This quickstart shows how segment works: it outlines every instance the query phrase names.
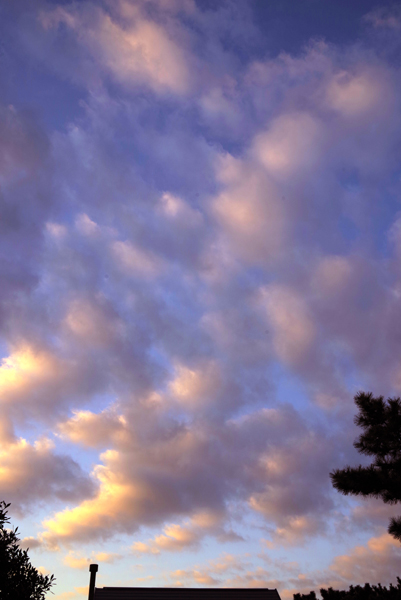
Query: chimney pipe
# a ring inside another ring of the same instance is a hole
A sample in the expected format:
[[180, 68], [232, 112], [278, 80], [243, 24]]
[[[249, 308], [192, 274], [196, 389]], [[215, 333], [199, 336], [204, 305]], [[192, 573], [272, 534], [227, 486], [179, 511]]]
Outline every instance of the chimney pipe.
[[91, 574], [90, 577], [88, 600], [94, 600], [95, 593], [95, 589], [96, 573], [98, 570], [98, 565], [96, 564], [90, 564], [89, 566], [89, 570]]

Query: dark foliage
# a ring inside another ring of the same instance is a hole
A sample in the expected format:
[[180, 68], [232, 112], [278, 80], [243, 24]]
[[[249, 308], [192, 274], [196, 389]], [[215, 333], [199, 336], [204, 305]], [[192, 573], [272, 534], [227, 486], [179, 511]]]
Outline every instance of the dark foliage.
[[7, 514], [7, 510], [10, 505], [1, 500], [0, 505], [0, 596], [1, 600], [44, 600], [46, 594], [50, 589], [54, 582], [54, 575], [49, 576], [45, 576], [39, 573], [31, 564], [28, 555], [28, 550], [23, 550], [19, 547], [18, 528], [10, 529], [7, 526], [10, 520]]
[[[371, 585], [366, 583], [364, 586], [350, 586], [349, 590], [334, 590], [331, 588], [325, 589], [323, 588], [319, 590], [323, 600], [400, 600], [401, 596], [401, 579], [397, 576], [397, 587], [390, 584], [390, 588], [380, 585]], [[308, 594], [302, 594], [298, 593], [294, 594], [294, 600], [316, 600], [316, 593], [312, 591]]]
[[[400, 398], [384, 400], [383, 397], [376, 398], [370, 393], [361, 392], [355, 396], [355, 402], [360, 411], [355, 418], [355, 423], [365, 431], [360, 436], [354, 443], [354, 447], [362, 454], [375, 457], [371, 465], [366, 467], [360, 466], [354, 468], [349, 466], [344, 469], [333, 471], [330, 475], [333, 485], [337, 490], [346, 495], [351, 494], [369, 497], [381, 498], [385, 503], [394, 504], [401, 501], [401, 402]], [[392, 536], [401, 541], [401, 517], [391, 519], [388, 531]]]

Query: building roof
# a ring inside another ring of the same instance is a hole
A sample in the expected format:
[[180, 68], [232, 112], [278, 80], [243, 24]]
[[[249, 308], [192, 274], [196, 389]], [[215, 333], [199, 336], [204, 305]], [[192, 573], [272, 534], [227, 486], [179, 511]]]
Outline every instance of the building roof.
[[105, 587], [101, 588], [95, 588], [94, 599], [97, 600], [281, 600], [279, 595], [276, 589], [258, 588], [246, 589], [248, 588], [180, 588], [176, 587], [172, 588], [158, 587], [151, 588], [139, 587]]

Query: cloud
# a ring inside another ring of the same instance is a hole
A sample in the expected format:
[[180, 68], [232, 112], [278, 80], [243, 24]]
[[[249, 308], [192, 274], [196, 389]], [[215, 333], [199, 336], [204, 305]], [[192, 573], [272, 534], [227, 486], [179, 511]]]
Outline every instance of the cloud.
[[75, 443], [90, 447], [103, 447], [113, 443], [113, 439], [123, 437], [126, 430], [126, 420], [122, 415], [118, 415], [115, 410], [107, 409], [98, 414], [88, 411], [76, 411], [73, 417], [64, 422], [60, 422], [58, 427], [62, 437], [66, 438]]
[[32, 537], [34, 536], [28, 536], [30, 537], [25, 537], [20, 541], [19, 546], [24, 550], [39, 548], [41, 547], [41, 542], [39, 539]]
[[298, 517], [290, 518], [288, 524], [283, 527], [279, 527], [274, 531], [273, 538], [276, 542], [276, 543], [288, 546], [293, 546], [300, 543], [302, 544], [306, 540], [317, 535], [321, 535], [325, 530], [322, 520], [313, 516], [300, 516]]
[[7, 107], [1, 106], [1, 136], [2, 140], [0, 158], [0, 169], [5, 183], [11, 184], [20, 178], [21, 174], [27, 176], [33, 175], [41, 165], [42, 161], [47, 157], [49, 149], [49, 143], [45, 134], [40, 128], [31, 114], [18, 111], [12, 104]]
[[199, 536], [194, 532], [177, 525], [170, 525], [164, 528], [165, 533], [156, 537], [154, 541], [148, 544], [139, 542], [134, 544], [132, 548], [135, 553], [145, 553], [158, 554], [162, 551], [181, 551], [186, 548], [199, 544]]
[[0, 330], [3, 334], [9, 329], [10, 323], [19, 311], [26, 298], [25, 294], [29, 294], [38, 283], [38, 263], [42, 246], [42, 219], [46, 217], [54, 203], [51, 197], [51, 187], [50, 183], [52, 168], [50, 157], [50, 143], [47, 135], [35, 118], [33, 114], [28, 111], [19, 110], [11, 104], [7, 106], [0, 105], [0, 173], [1, 183], [0, 206], [1, 223], [0, 227], [1, 235], [0, 252], [2, 287], [0, 297]]
[[165, 526], [162, 534], [158, 536], [146, 543], [140, 542], [135, 542], [132, 547], [134, 554], [159, 554], [163, 551], [181, 551], [190, 548], [198, 547], [205, 536], [209, 534], [219, 535], [225, 533], [221, 525], [222, 515], [218, 513], [210, 511], [205, 511], [193, 516], [189, 522], [183, 525], [173, 524]]
[[[18, 510], [32, 506], [32, 503], [39, 502], [60, 500], [64, 502], [73, 502], [93, 494], [94, 490], [94, 485], [91, 479], [86, 475], [77, 462], [68, 456], [56, 454], [54, 450], [54, 445], [49, 439], [43, 438], [32, 444], [23, 439], [4, 445], [0, 451], [0, 479], [3, 496]], [[30, 538], [24, 542], [33, 542], [33, 546], [37, 545], [34, 539]]]
[[182, 364], [178, 364], [175, 369], [176, 375], [173, 380], [169, 382], [169, 391], [172, 396], [177, 402], [186, 406], [193, 406], [194, 407], [215, 401], [216, 394], [218, 396], [223, 384], [219, 367], [214, 361], [208, 361], [194, 369], [192, 369]]
[[400, 12], [396, 6], [392, 7], [381, 7], [366, 14], [363, 19], [366, 23], [372, 26], [377, 29], [383, 29], [396, 30], [400, 29], [401, 25], [401, 19]]
[[87, 593], [87, 586], [84, 586], [80, 587], [74, 587], [74, 591], [63, 592], [54, 596], [54, 600], [66, 600], [75, 599], [82, 600], [86, 597]]
[[170, 577], [175, 581], [175, 585], [184, 585], [187, 587], [191, 587], [195, 584], [211, 587], [240, 588], [267, 588], [274, 589], [280, 586], [280, 582], [273, 578], [271, 571], [260, 565], [254, 569], [250, 568], [249, 555], [235, 556], [226, 553], [215, 559], [209, 560], [207, 564], [201, 565], [197, 565], [193, 568], [187, 569], [180, 569], [170, 573]]
[[[139, 455], [146, 456], [147, 468], [144, 463], [140, 468], [134, 468], [133, 454], [121, 453], [114, 450], [105, 452], [102, 456], [105, 464], [96, 468], [95, 475], [100, 485], [100, 491], [95, 499], [87, 500], [75, 508], [58, 513], [55, 517], [45, 523], [47, 530], [43, 535], [45, 540], [54, 541], [86, 540], [101, 537], [106, 538], [113, 534], [111, 527], [116, 531], [133, 532], [144, 523], [153, 524], [159, 522], [167, 517], [188, 510], [188, 500], [193, 507], [219, 503], [219, 498], [209, 500], [207, 488], [202, 490], [202, 480], [191, 474], [193, 463], [189, 457], [202, 450], [203, 441], [189, 432], [181, 431], [162, 444], [155, 444], [152, 458], [144, 448], [145, 454], [139, 448]], [[183, 454], [190, 454], [177, 473], [175, 466], [176, 461]], [[163, 455], [159, 454], [164, 446]], [[198, 464], [201, 469], [201, 463], [198, 458]], [[204, 479], [207, 484], [207, 474]]]
[[111, 250], [116, 262], [120, 266], [121, 270], [129, 275], [134, 275], [147, 277], [157, 275], [161, 267], [161, 261], [156, 257], [151, 254], [136, 247], [128, 241], [124, 242], [119, 241], [113, 243]]
[[177, 39], [156, 21], [146, 18], [134, 4], [127, 2], [119, 2], [114, 8], [114, 16], [89, 1], [77, 8], [58, 8], [41, 12], [40, 20], [45, 32], [51, 29], [59, 29], [62, 24], [73, 32], [77, 43], [87, 52], [96, 66], [104, 73], [125, 86], [131, 87], [145, 84], [158, 93], [185, 94], [189, 89], [190, 74], [183, 48], [177, 43]]
[[321, 154], [321, 140], [323, 136], [322, 126], [317, 119], [306, 113], [295, 113], [286, 115], [282, 115], [272, 122], [268, 131], [257, 136], [254, 142], [254, 151], [257, 158], [270, 174], [279, 178], [285, 178], [291, 175], [305, 174], [316, 168]]
[[378, 107], [381, 102], [382, 93], [380, 82], [378, 86], [377, 78], [370, 74], [362, 74], [353, 78], [348, 72], [340, 72], [334, 77], [327, 90], [327, 101], [330, 106], [345, 116], [351, 118], [355, 118], [364, 113], [370, 112]]
[[175, 581], [175, 585], [184, 585], [190, 588], [194, 583], [211, 587], [215, 587], [220, 585], [222, 580], [221, 577], [228, 573], [238, 570], [243, 571], [248, 560], [226, 553], [215, 559], [210, 559], [206, 565], [197, 565], [192, 569], [179, 569], [170, 573], [170, 577]]
[[368, 498], [361, 504], [354, 507], [352, 511], [352, 520], [357, 527], [365, 530], [371, 532], [376, 529], [378, 532], [387, 527], [390, 519], [399, 515], [399, 507], [396, 505], [392, 505], [384, 504], [381, 500], [373, 498]]
[[42, 352], [35, 352], [35, 349], [23, 345], [22, 347], [14, 352], [7, 358], [3, 359], [0, 369], [0, 383], [3, 401], [14, 402], [19, 398], [24, 398], [30, 388], [36, 385], [40, 385], [58, 377], [59, 366], [54, 358], [50, 353]]
[[[325, 529], [321, 517], [331, 506], [329, 478], [322, 479], [321, 473], [328, 473], [336, 450], [322, 434], [311, 433], [297, 413], [289, 408], [257, 411], [248, 416], [215, 425], [202, 423], [188, 427], [169, 420], [165, 411], [168, 407], [162, 397], [147, 404], [148, 419], [144, 421], [143, 406], [132, 413], [124, 423], [110, 413], [77, 415], [63, 430], [72, 440], [92, 445], [100, 443], [87, 429], [99, 419], [98, 431], [102, 431], [107, 441], [113, 441], [119, 449], [108, 450], [101, 455], [102, 464], [96, 466], [93, 475], [99, 487], [97, 495], [72, 508], [57, 513], [44, 523], [43, 539], [50, 544], [69, 544], [77, 540], [106, 539], [119, 532], [133, 533], [145, 524], [156, 526], [166, 522], [163, 533], [152, 540], [134, 545], [134, 551], [155, 553], [166, 550], [180, 550], [188, 546], [195, 546], [208, 534], [222, 541], [243, 539], [230, 526], [230, 512], [227, 508], [227, 502], [248, 500], [250, 507], [278, 525], [276, 537], [296, 539], [302, 543], [304, 537]], [[189, 515], [190, 520], [181, 524], [171, 523], [172, 518], [184, 518]], [[289, 518], [295, 533], [284, 531]], [[307, 468], [312, 457], [315, 464], [312, 471]], [[299, 454], [293, 454], [294, 444], [299, 448]], [[157, 420], [161, 431], [154, 431]]]
[[221, 158], [218, 170], [218, 177], [223, 185], [223, 191], [213, 200], [212, 207], [213, 215], [219, 224], [230, 245], [230, 251], [246, 262], [259, 264], [259, 263], [272, 260], [281, 249], [285, 239], [286, 229], [284, 210], [277, 188], [264, 174], [252, 166], [228, 155]]
[[85, 299], [77, 299], [72, 301], [68, 308], [64, 323], [68, 331], [81, 343], [89, 346], [102, 347], [112, 346], [118, 336], [122, 327], [115, 315], [109, 313], [100, 306], [92, 303]]
[[283, 361], [290, 364], [296, 363], [306, 359], [310, 350], [314, 343], [316, 335], [315, 325], [306, 305], [301, 297], [298, 296], [295, 290], [274, 284], [261, 290], [261, 303], [266, 313], [268, 324], [273, 328], [274, 334], [274, 339], [273, 343], [278, 357]]
[[[394, 395], [400, 388], [399, 158], [400, 125], [398, 72], [383, 52], [365, 42], [345, 47], [313, 41], [295, 55], [264, 56], [245, 2], [201, 9], [194, 1], [78, 3], [56, 6], [31, 7], [21, 23], [18, 55], [30, 47], [30, 60], [39, 66], [48, 90], [60, 86], [69, 112], [56, 102], [48, 102], [47, 135], [32, 115], [11, 106], [0, 106], [0, 228], [1, 460], [4, 489], [14, 503], [47, 508], [40, 534], [23, 542], [43, 549], [71, 548], [66, 560], [71, 568], [87, 567], [85, 553], [75, 553], [76, 546], [121, 535], [138, 536], [132, 548], [136, 554], [196, 551], [206, 545], [242, 541], [254, 556], [179, 569], [172, 579], [177, 584], [265, 586], [306, 589], [310, 582], [347, 580], [354, 566], [362, 578], [377, 554], [381, 567], [376, 576], [388, 577], [384, 561], [396, 567], [396, 551], [389, 541], [374, 542], [336, 558], [333, 568], [314, 574], [284, 566], [294, 581], [255, 558], [255, 537], [263, 536], [268, 552], [292, 551], [319, 542], [342, 526], [353, 535], [377, 534], [388, 515], [375, 508], [353, 508], [330, 488], [329, 470], [355, 460], [352, 397], [359, 386]], [[380, 10], [371, 22], [378, 29], [396, 28], [394, 17]]]
[[36, 341], [35, 345], [19, 340], [19, 345], [14, 348], [8, 357], [3, 358], [0, 368], [0, 387], [2, 394], [1, 402], [6, 418], [15, 419], [20, 422], [25, 422], [30, 418], [39, 418], [48, 407], [46, 416], [49, 422], [70, 401], [71, 396], [90, 393], [98, 385], [93, 378], [93, 369], [86, 364], [80, 364], [76, 357], [61, 352], [58, 356], [54, 348], [41, 347]]
[[329, 300], [339, 296], [339, 295], [352, 289], [353, 285], [353, 274], [355, 277], [355, 270], [351, 259], [347, 257], [335, 255], [329, 256], [320, 257], [313, 278], [312, 285], [316, 293], [320, 294]]
[[394, 573], [397, 573], [400, 566], [401, 554], [398, 542], [388, 534], [386, 533], [379, 536], [371, 538], [365, 546], [357, 546], [348, 554], [336, 557], [330, 567], [333, 572], [347, 582], [363, 585], [367, 581], [372, 584], [382, 583], [382, 585], [387, 585], [394, 582]]
[[75, 225], [79, 232], [87, 236], [95, 236], [100, 233], [100, 229], [98, 225], [85, 214], [81, 214], [76, 218]]
[[100, 553], [92, 553], [90, 557], [88, 558], [83, 557], [73, 552], [69, 552], [64, 558], [64, 564], [74, 569], [83, 570], [87, 571], [90, 563], [104, 563], [113, 564], [117, 560], [121, 558], [121, 555], [114, 553], [98, 552]]
[[358, 546], [345, 555], [336, 557], [328, 569], [308, 571], [303, 571], [297, 562], [286, 562], [281, 559], [274, 559], [270, 555], [258, 556], [264, 559], [263, 564], [255, 565], [249, 555], [235, 555], [225, 554], [202, 565], [196, 564], [193, 568], [181, 569], [171, 572], [169, 575], [176, 584], [189, 586], [196, 584], [217, 587], [245, 587], [278, 589], [281, 597], [290, 600], [295, 592], [307, 593], [311, 590], [318, 592], [320, 588], [346, 589], [351, 585], [364, 585], [367, 581], [372, 584], [381, 583], [387, 585], [394, 582], [394, 575], [399, 564], [400, 554], [396, 541], [387, 534], [383, 534], [370, 539], [365, 546]]
[[[332, 506], [332, 501], [325, 480], [317, 475], [319, 471], [323, 473], [331, 459], [330, 456], [335, 448], [330, 448], [317, 438], [300, 435], [296, 443], [300, 454], [294, 454], [292, 443], [279, 449], [276, 445], [270, 448], [259, 458], [259, 467], [264, 474], [265, 487], [263, 491], [253, 493], [249, 498], [250, 505], [253, 509], [261, 512], [269, 520], [275, 520], [278, 525], [274, 533], [274, 540], [280, 543], [289, 543], [293, 545], [304, 541], [305, 537], [323, 533], [325, 529], [325, 515], [329, 512]], [[314, 467], [312, 472], [302, 467], [305, 460], [313, 460]]]
[[202, 225], [203, 220], [202, 213], [198, 210], [194, 209], [187, 203], [183, 199], [168, 192], [164, 192], [159, 201], [160, 204], [159, 209], [161, 214], [170, 222], [178, 223], [180, 229], [187, 228], [192, 229]]

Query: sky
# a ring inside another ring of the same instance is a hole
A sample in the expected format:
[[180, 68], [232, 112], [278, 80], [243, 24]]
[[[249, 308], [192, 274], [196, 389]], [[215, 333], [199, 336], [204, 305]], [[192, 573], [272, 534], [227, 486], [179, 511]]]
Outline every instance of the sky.
[[351, 584], [396, 582], [401, 566], [401, 545], [387, 534], [388, 519], [401, 509], [374, 501], [343, 496], [331, 488], [330, 471], [365, 461], [352, 446], [356, 436], [354, 395], [361, 390], [388, 397], [401, 395], [401, 5], [363, 0], [36, 0], [0, 0], [0, 498], [11, 503], [10, 514], [35, 567], [57, 577], [54, 600], [86, 599], [90, 562], [99, 563], [97, 586], [277, 587], [282, 599], [328, 586], [345, 589]]

